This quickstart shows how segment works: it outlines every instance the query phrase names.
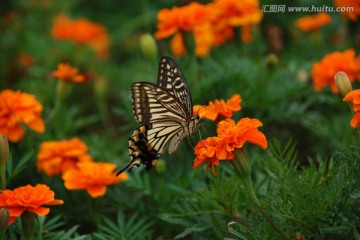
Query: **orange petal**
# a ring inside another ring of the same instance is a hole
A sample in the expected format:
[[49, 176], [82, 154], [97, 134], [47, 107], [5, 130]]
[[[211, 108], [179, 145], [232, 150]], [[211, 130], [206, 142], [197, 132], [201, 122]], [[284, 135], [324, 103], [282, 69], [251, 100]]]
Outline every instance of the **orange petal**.
[[48, 214], [51, 211], [49, 210], [51, 209], [42, 207], [39, 207], [35, 208], [29, 208], [28, 211], [31, 212], [32, 212], [40, 216], [44, 216]]
[[87, 188], [87, 192], [90, 193], [88, 194], [94, 198], [99, 197], [105, 195], [107, 188], [107, 187], [103, 185], [99, 186], [101, 185], [97, 186], [93, 186], [89, 188]]

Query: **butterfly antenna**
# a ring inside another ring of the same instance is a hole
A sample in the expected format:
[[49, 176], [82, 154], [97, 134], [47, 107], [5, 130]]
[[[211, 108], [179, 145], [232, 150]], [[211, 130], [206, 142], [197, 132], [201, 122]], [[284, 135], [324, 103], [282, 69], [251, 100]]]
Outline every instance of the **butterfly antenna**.
[[[195, 137], [192, 135], [188, 136], [186, 137], [188, 138], [186, 138], [189, 144], [193, 151], [194, 149], [195, 141]], [[190, 138], [190, 136], [193, 141], [191, 143]]]
[[203, 139], [201, 135], [201, 131], [203, 131], [205, 134], [205, 136], [210, 136], [210, 135], [206, 127], [204, 127], [209, 125], [204, 122], [203, 122], [197, 126], [199, 126], [200, 127], [196, 130], [198, 131], [200, 140], [201, 140]]

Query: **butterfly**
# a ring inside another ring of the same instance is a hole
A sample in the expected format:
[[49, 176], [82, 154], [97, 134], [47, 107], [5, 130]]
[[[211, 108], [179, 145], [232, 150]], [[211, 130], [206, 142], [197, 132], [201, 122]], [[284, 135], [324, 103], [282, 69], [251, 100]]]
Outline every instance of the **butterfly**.
[[187, 83], [180, 69], [172, 58], [168, 57], [162, 57], [159, 63], [158, 72], [157, 85], [146, 82], [137, 82], [131, 85], [133, 112], [136, 120], [143, 125], [134, 131], [133, 135], [129, 139], [130, 162], [116, 174], [118, 175], [123, 172], [134, 167], [139, 167], [142, 163], [147, 170], [154, 166], [161, 153], [167, 148], [169, 153], [173, 153], [177, 148], [182, 139], [195, 131], [197, 123], [200, 119], [199, 115], [193, 116], [193, 106], [190, 91]]

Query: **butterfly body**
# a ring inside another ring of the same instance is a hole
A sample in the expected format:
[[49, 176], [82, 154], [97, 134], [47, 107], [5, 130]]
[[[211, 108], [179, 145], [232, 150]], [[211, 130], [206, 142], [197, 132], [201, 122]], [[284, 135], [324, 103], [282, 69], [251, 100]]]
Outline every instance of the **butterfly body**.
[[179, 68], [173, 59], [166, 57], [162, 57], [159, 64], [158, 77], [157, 85], [146, 82], [137, 82], [131, 85], [131, 89], [133, 104], [133, 113], [137, 121], [143, 125], [137, 129], [129, 140], [129, 148], [138, 147], [133, 151], [137, 154], [134, 156], [132, 151], [130, 154], [131, 160], [119, 173], [135, 166], [142, 164], [147, 168], [154, 165], [162, 152], [167, 148], [169, 153], [173, 153], [177, 148], [182, 139], [195, 131], [196, 125], [200, 118], [198, 115], [192, 117], [192, 101], [189, 88]]

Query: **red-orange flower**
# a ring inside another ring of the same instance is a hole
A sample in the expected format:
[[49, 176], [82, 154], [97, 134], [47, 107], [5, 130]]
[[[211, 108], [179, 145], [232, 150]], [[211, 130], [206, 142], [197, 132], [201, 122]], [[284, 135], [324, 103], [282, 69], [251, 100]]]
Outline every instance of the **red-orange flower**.
[[58, 205], [63, 204], [63, 201], [54, 199], [54, 192], [46, 185], [42, 184], [38, 184], [34, 187], [30, 185], [17, 188], [13, 190], [7, 190], [1, 191], [0, 196], [0, 208], [6, 208], [9, 210], [10, 214], [9, 224], [13, 223], [17, 217], [26, 211], [34, 213], [40, 216], [46, 216], [50, 211], [50, 209], [43, 206], [47, 206]]
[[360, 16], [360, 2], [357, 0], [334, 0], [334, 3], [335, 7], [340, 8], [342, 17], [345, 18], [349, 19], [352, 21], [357, 21], [359, 16]]
[[185, 56], [187, 55], [187, 51], [184, 43], [183, 34], [180, 32], [176, 32], [170, 43], [171, 48], [174, 56]]
[[242, 148], [245, 143], [249, 142], [257, 145], [264, 149], [267, 148], [267, 141], [265, 135], [257, 129], [263, 124], [259, 120], [255, 119], [243, 118], [237, 124], [231, 119], [227, 119], [220, 122], [217, 130], [218, 136], [214, 137], [210, 137], [206, 139], [199, 142], [195, 148], [195, 152], [196, 158], [195, 157], [193, 168], [196, 168], [205, 163], [207, 163], [206, 168], [207, 172], [210, 166], [213, 174], [216, 175], [215, 170], [215, 166], [219, 165], [219, 160], [232, 160], [234, 157], [233, 151], [237, 148]]
[[233, 0], [215, 0], [212, 6], [214, 16], [213, 20], [215, 40], [215, 45], [219, 45], [229, 39], [233, 37], [233, 27], [241, 27], [242, 31], [242, 38], [243, 42], [248, 43], [252, 40], [251, 31], [251, 26], [259, 23], [262, 19], [263, 15], [259, 7], [259, 0], [247, 0], [243, 1]]
[[62, 175], [64, 182], [65, 187], [70, 190], [75, 190], [86, 189], [90, 196], [94, 198], [99, 197], [105, 195], [107, 189], [107, 185], [114, 184], [127, 179], [127, 174], [123, 173], [116, 177], [116, 173], [113, 171], [118, 167], [114, 164], [109, 163], [93, 162], [78, 162], [78, 169], [73, 169], [69, 170]]
[[183, 32], [192, 32], [194, 36], [195, 48], [195, 54], [200, 57], [207, 55], [210, 51], [213, 45], [219, 45], [230, 39], [234, 36], [233, 27], [243, 27], [243, 39], [248, 42], [252, 40], [250, 35], [251, 25], [259, 23], [263, 15], [260, 9], [258, 0], [247, 0], [243, 1], [233, 0], [216, 0], [215, 2], [207, 4], [202, 4], [195, 2], [189, 4], [181, 7], [174, 7], [171, 9], [163, 9], [157, 14], [158, 22], [157, 26], [158, 30], [155, 34], [155, 38], [162, 39], [174, 36], [171, 42], [172, 53], [176, 56], [185, 55], [186, 53], [183, 38]]
[[215, 0], [215, 6], [214, 4], [215, 9], [220, 9], [221, 13], [218, 18], [222, 19], [226, 19], [229, 25], [236, 27], [245, 26], [254, 24], [258, 24], [262, 19], [263, 15], [259, 7], [259, 0], [246, 0], [242, 1], [234, 0]]
[[353, 109], [355, 112], [360, 111], [360, 89], [356, 89], [358, 90], [349, 91], [351, 92], [347, 93], [343, 99], [343, 101], [348, 102], [350, 101], [353, 102]]
[[95, 23], [91, 22], [84, 18], [80, 18], [74, 20], [65, 15], [58, 15], [54, 20], [51, 34], [54, 39], [63, 40], [68, 40], [73, 41], [79, 44], [86, 44], [90, 46], [97, 54], [99, 58], [106, 58], [109, 53], [108, 44], [109, 46], [109, 39], [107, 31], [102, 25]]
[[23, 128], [20, 124], [25, 124], [31, 129], [37, 132], [42, 133], [45, 129], [45, 125], [41, 117], [43, 106], [37, 100], [34, 96], [30, 94], [17, 91], [7, 90], [3, 90], [0, 94], [0, 133], [6, 135], [10, 142], [17, 142], [23, 138], [25, 133]]
[[348, 102], [352, 102], [353, 108], [353, 109], [355, 113], [351, 121], [350, 120], [350, 125], [354, 128], [360, 126], [360, 89], [356, 89], [358, 90], [354, 90], [346, 94], [346, 95], [343, 99], [343, 101]]
[[71, 67], [71, 65], [67, 63], [60, 63], [59, 65], [58, 63], [58, 68], [57, 70], [52, 72], [52, 76], [66, 82], [83, 82], [85, 81], [85, 77], [79, 73], [78, 69], [76, 68]]
[[334, 52], [326, 55], [322, 58], [320, 62], [314, 63], [312, 69], [312, 78], [315, 91], [320, 92], [325, 86], [329, 85], [334, 93], [338, 92], [334, 79], [335, 74], [340, 71], [346, 72], [350, 80], [352, 83], [355, 79], [359, 79], [360, 67], [360, 59], [355, 56], [355, 52], [352, 48], [343, 52]]
[[[158, 30], [155, 34], [155, 39], [163, 39], [174, 35], [172, 46], [172, 51], [175, 56], [184, 55], [185, 51], [184, 52], [185, 47], [183, 44], [183, 37], [182, 32], [193, 32], [195, 40], [195, 51], [197, 56], [203, 56], [208, 53], [213, 42], [213, 36], [210, 24], [211, 12], [207, 5], [200, 4], [196, 2], [193, 2], [189, 4], [181, 7], [174, 7], [171, 9], [163, 9], [158, 13], [157, 17], [159, 21], [157, 25]], [[175, 47], [179, 47], [179, 49], [173, 48]]]
[[87, 145], [77, 138], [73, 138], [70, 140], [54, 141], [50, 141], [44, 142], [40, 145], [40, 149], [37, 156], [37, 167], [38, 171], [44, 171], [46, 175], [51, 176], [56, 175], [60, 173], [64, 173], [70, 169], [77, 168], [77, 162], [88, 162], [93, 161], [91, 157], [88, 153], [88, 149]]
[[207, 118], [214, 121], [219, 118], [222, 117], [231, 117], [233, 114], [233, 112], [241, 110], [241, 108], [240, 104], [242, 100], [240, 95], [235, 93], [232, 97], [225, 102], [224, 100], [217, 100], [217, 98], [214, 102], [210, 101], [208, 105], [203, 108], [202, 107], [201, 105], [194, 105], [193, 110], [194, 114], [199, 114], [201, 118]]
[[315, 31], [326, 25], [330, 24], [331, 22], [331, 18], [329, 14], [322, 12], [321, 13], [317, 13], [319, 14], [305, 16], [300, 18], [295, 21], [295, 24], [300, 30], [305, 31]]

